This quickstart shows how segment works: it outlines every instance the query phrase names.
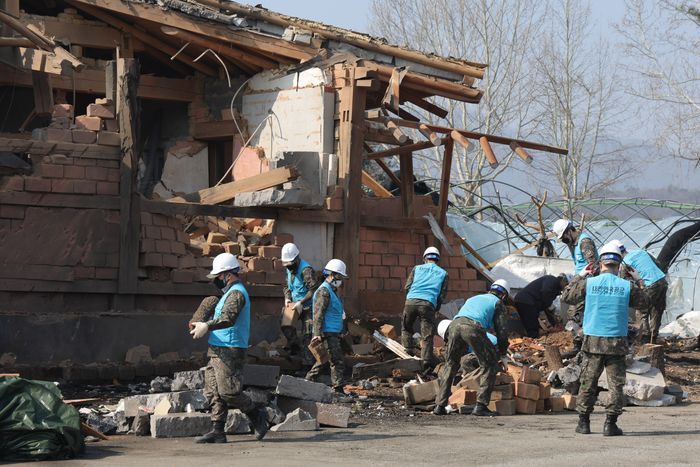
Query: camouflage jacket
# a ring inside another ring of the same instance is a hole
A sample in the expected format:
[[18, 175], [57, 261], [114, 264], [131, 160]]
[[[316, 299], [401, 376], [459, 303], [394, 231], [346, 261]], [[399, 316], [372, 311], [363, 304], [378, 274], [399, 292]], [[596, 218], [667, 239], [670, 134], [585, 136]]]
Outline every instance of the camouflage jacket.
[[[583, 256], [588, 263], [598, 263], [597, 254], [597, 250], [595, 244], [591, 238], [585, 238], [581, 240], [580, 246], [581, 252]], [[571, 254], [573, 258], [575, 247], [575, 241], [574, 245], [570, 245], [569, 248]]]
[[[311, 304], [310, 301], [313, 296], [314, 292], [318, 285], [316, 279], [314, 271], [312, 267], [305, 267], [301, 272], [303, 282], [307, 289], [307, 294], [300, 300], [305, 306], [309, 306]], [[291, 292], [286, 281], [283, 287], [284, 296], [286, 301], [293, 302]]]
[[[442, 284], [440, 294], [438, 298], [436, 306], [436, 310], [440, 308], [441, 304], [443, 303], [446, 298], [448, 290], [448, 284], [449, 276], [450, 275], [446, 274]], [[432, 303], [426, 300], [418, 299], [407, 299], [405, 304], [412, 305], [425, 305], [427, 304], [432, 306]], [[404, 289], [407, 294], [412, 285], [414, 276], [415, 266], [411, 271], [406, 281]]]
[[[628, 351], [628, 341], [626, 336], [620, 337], [608, 337], [590, 336], [584, 335], [582, 350], [590, 353], [616, 355], [625, 355]], [[576, 276], [567, 287], [562, 294], [562, 299], [567, 303], [576, 304], [585, 302], [586, 286], [586, 279], [580, 276]], [[648, 297], [646, 293], [642, 288], [631, 282], [630, 293], [629, 306], [638, 309], [647, 309]], [[581, 319], [583, 322], [583, 315]]]

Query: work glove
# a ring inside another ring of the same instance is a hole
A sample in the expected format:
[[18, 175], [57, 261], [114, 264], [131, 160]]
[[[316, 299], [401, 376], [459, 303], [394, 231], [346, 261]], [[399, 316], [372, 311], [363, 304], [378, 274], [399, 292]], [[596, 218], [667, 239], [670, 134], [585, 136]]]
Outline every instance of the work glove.
[[290, 303], [292, 303], [291, 300], [290, 300], [286, 298], [285, 299], [285, 307], [289, 306]]
[[586, 267], [580, 272], [579, 271], [579, 276], [584, 277], [589, 276], [587, 275], [593, 274], [595, 267], [594, 263], [590, 262], [592, 263], [588, 263]]
[[303, 305], [301, 301], [296, 301], [298, 302], [294, 302], [293, 305], [294, 309], [300, 314], [301, 314], [303, 307]]
[[313, 336], [311, 340], [311, 343], [315, 343], [314, 344], [321, 341], [323, 339], [319, 336]]
[[189, 333], [193, 336], [193, 339], [198, 339], [203, 337], [208, 333], [209, 327], [207, 323], [201, 322], [195, 322], [191, 324], [192, 328]]

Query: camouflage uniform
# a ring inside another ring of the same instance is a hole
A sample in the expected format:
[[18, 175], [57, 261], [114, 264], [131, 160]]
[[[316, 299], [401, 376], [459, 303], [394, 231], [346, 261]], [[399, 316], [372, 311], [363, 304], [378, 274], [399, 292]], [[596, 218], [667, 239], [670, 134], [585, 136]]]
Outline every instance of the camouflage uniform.
[[[318, 285], [313, 268], [307, 266], [301, 272], [303, 282], [307, 289], [307, 293], [302, 300], [303, 307], [299, 318], [301, 325], [301, 340], [297, 334], [297, 329], [293, 327], [286, 327], [282, 328], [282, 332], [288, 342], [289, 347], [295, 350], [299, 349], [301, 353], [304, 363], [311, 364], [313, 358], [308, 349], [313, 330], [312, 305], [312, 300], [313, 294]], [[294, 302], [292, 295], [287, 283], [283, 287], [283, 291], [285, 298], [285, 302]]]
[[330, 302], [330, 295], [327, 289], [321, 287], [318, 291], [315, 298], [314, 307], [318, 311], [313, 318], [313, 337], [318, 336], [322, 338], [322, 344], [329, 355], [329, 362], [322, 364], [316, 362], [306, 375], [307, 380], [313, 381], [330, 366], [331, 384], [333, 388], [342, 388], [344, 379], [344, 373], [345, 369], [344, 360], [344, 356], [341, 345], [340, 333], [328, 332], [322, 332], [325, 312]]
[[459, 317], [453, 320], [446, 331], [447, 347], [445, 358], [445, 366], [439, 376], [439, 389], [436, 397], [435, 404], [442, 407], [446, 406], [450, 395], [453, 378], [460, 367], [460, 361], [467, 351], [467, 347], [471, 346], [481, 368], [480, 385], [477, 396], [477, 402], [488, 406], [498, 370], [499, 353], [505, 356], [508, 344], [507, 335], [507, 313], [504, 304], [500, 301], [496, 306], [494, 317], [494, 326], [498, 342], [498, 351], [487, 337], [486, 330], [477, 322], [465, 317]]
[[[402, 345], [406, 348], [409, 353], [413, 353], [414, 346], [413, 333], [414, 324], [417, 319], [420, 320], [421, 348], [421, 358], [424, 369], [431, 366], [434, 362], [433, 347], [433, 337], [435, 333], [435, 315], [441, 304], [445, 300], [448, 289], [448, 276], [446, 275], [443, 281], [436, 308], [430, 301], [419, 299], [407, 299], [405, 305], [402, 317], [402, 328], [401, 337]], [[410, 289], [413, 282], [415, 267], [409, 275], [404, 288], [407, 293]]]
[[[213, 422], [225, 422], [229, 409], [239, 409], [246, 414], [256, 407], [251, 399], [242, 392], [242, 384], [241, 380], [242, 368], [246, 360], [247, 349], [240, 348], [215, 346], [209, 345], [208, 353], [209, 361], [205, 369], [205, 383], [204, 394], [211, 407], [211, 418]], [[208, 297], [204, 299], [193, 316], [191, 322], [207, 322], [210, 331], [230, 327], [234, 325], [240, 311], [245, 304], [245, 298], [239, 291], [233, 291], [227, 298], [221, 313], [218, 318], [212, 319], [219, 299], [215, 297]], [[223, 292], [227, 291], [231, 284]]]
[[[591, 238], [584, 238], [581, 242], [580, 246], [581, 252], [585, 259], [590, 263], [596, 263], [598, 262], [596, 246]], [[569, 302], [562, 298], [566, 303], [570, 304], [568, 315], [569, 320], [576, 322], [579, 326], [582, 324], [582, 320], [584, 309], [584, 303], [582, 302], [575, 304]], [[572, 256], [573, 257], [575, 246], [575, 241], [573, 245], [569, 245], [569, 249]]]
[[[641, 317], [641, 328], [642, 334], [649, 334], [651, 337], [651, 342], [656, 342], [662, 318], [666, 308], [666, 297], [668, 289], [668, 283], [665, 278], [655, 282], [647, 287], [645, 289], [649, 302], [646, 310], [638, 310]], [[630, 269], [632, 269], [629, 265], [622, 263], [620, 270], [619, 277], [630, 279]], [[663, 270], [654, 257], [650, 255], [655, 264], [659, 269]]]
[[[621, 414], [624, 403], [623, 389], [626, 379], [626, 356], [628, 352], [628, 343], [627, 336], [615, 337], [601, 337], [584, 335], [581, 352], [583, 357], [581, 366], [580, 387], [577, 399], [577, 411], [584, 416], [591, 413], [597, 397], [598, 380], [604, 368], [606, 370], [609, 391], [611, 396], [610, 402], [606, 407], [607, 414], [617, 416]], [[583, 277], [576, 276], [565, 290], [562, 296], [568, 303], [580, 304], [585, 303], [586, 281]], [[631, 283], [629, 303], [630, 307], [641, 308], [645, 307], [648, 301], [647, 296], [643, 289]]]

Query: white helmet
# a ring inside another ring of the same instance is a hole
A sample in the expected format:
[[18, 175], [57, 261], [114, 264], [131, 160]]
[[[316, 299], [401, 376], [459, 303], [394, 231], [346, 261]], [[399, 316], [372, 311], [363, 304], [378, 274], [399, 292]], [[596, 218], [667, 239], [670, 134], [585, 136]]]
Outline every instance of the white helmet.
[[223, 272], [230, 271], [236, 271], [240, 269], [240, 265], [237, 259], [233, 254], [227, 253], [221, 253], [214, 258], [211, 272], [206, 276], [211, 279], [216, 277]]
[[564, 234], [569, 227], [573, 225], [572, 222], [566, 219], [559, 219], [552, 224], [552, 231], [557, 235], [557, 239], [561, 240]]
[[498, 279], [491, 285], [490, 290], [495, 290], [500, 292], [504, 292], [507, 294], [505, 295], [510, 295], [510, 289], [509, 285], [507, 281], [503, 279]]
[[289, 263], [293, 262], [300, 253], [298, 247], [293, 243], [287, 243], [282, 247], [281, 256], [281, 261], [284, 263]]
[[608, 242], [609, 244], [617, 247], [623, 255], [625, 254], [627, 250], [626, 249], [624, 245], [620, 240], [614, 239]]
[[618, 245], [613, 243], [614, 242], [609, 242], [602, 247], [599, 251], [599, 258], [601, 263], [605, 264], [612, 263], [616, 263], [618, 264], [622, 262], [622, 253]]
[[439, 336], [443, 339], [445, 339], [445, 334], [447, 329], [452, 322], [452, 320], [446, 320], [448, 319], [440, 321], [437, 327], [437, 332]]
[[432, 246], [427, 248], [424, 252], [423, 256], [424, 260], [425, 258], [433, 260], [439, 260], [440, 258], [440, 254], [439, 250], [435, 247]]
[[342, 260], [336, 259], [331, 259], [326, 265], [324, 269], [324, 273], [329, 272], [333, 272], [341, 275], [345, 278], [348, 278], [347, 273], [347, 269], [345, 264]]

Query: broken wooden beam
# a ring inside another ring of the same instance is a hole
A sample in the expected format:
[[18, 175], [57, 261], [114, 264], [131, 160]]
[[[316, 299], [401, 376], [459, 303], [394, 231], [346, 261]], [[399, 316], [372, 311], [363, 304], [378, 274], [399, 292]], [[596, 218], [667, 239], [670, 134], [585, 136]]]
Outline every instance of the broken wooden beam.
[[487, 137], [483, 136], [478, 139], [486, 160], [489, 162], [491, 168], [496, 168], [499, 164], [493, 151], [491, 147]]
[[440, 118], [444, 118], [448, 115], [448, 111], [428, 101], [423, 98], [410, 94], [404, 93], [401, 94], [401, 102], [409, 102], [418, 107]]
[[374, 161], [384, 172], [393, 182], [395, 184], [400, 187], [401, 182], [400, 180], [394, 173], [387, 165], [383, 160], [379, 159], [373, 159]]
[[295, 167], [281, 167], [261, 174], [209, 188], [204, 189], [191, 193], [165, 200], [170, 203], [191, 202], [202, 204], [218, 204], [231, 200], [238, 194], [246, 192], [252, 192], [274, 187], [296, 179], [300, 175]]
[[368, 173], [363, 170], [362, 173], [362, 181], [363, 185], [370, 189], [377, 197], [382, 198], [388, 198], [395, 197], [391, 193]]
[[373, 336], [378, 342], [402, 359], [419, 359], [417, 357], [410, 355], [402, 345], [394, 340], [381, 334], [377, 331], [374, 331]]

